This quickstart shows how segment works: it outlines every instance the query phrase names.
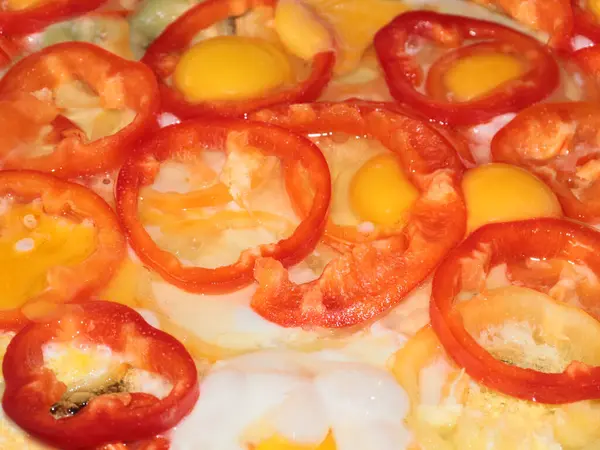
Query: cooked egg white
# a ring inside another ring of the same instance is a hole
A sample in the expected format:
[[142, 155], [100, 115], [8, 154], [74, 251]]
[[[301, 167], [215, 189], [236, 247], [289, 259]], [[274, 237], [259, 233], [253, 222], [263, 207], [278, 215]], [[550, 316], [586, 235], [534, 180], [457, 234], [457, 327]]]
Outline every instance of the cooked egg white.
[[[201, 384], [202, 395], [191, 414], [170, 433], [173, 448], [179, 450], [202, 448], [208, 450], [245, 450], [249, 448], [268, 449], [284, 448], [356, 450], [370, 448], [397, 450], [408, 448], [410, 434], [403, 421], [408, 409], [408, 397], [389, 373], [369, 366], [345, 361], [343, 357], [334, 358], [330, 355], [312, 354], [288, 351], [264, 351], [245, 355], [215, 364]], [[282, 448], [266, 444], [274, 439], [285, 444]]]
[[[515, 399], [493, 391], [474, 382], [445, 355], [432, 330], [428, 328], [421, 331], [398, 352], [394, 371], [402, 385], [408, 390], [412, 400], [411, 414], [409, 421], [421, 448], [426, 449], [533, 449], [594, 449], [599, 442], [600, 405], [596, 400], [563, 405], [546, 405]], [[483, 310], [489, 307], [486, 302], [504, 302], [510, 305], [519, 295], [530, 296], [530, 300], [547, 305], [547, 316], [539, 324], [535, 318], [522, 320], [512, 318], [508, 311], [505, 318], [495, 317], [497, 324], [493, 324], [474, 335], [480, 344], [498, 358], [509, 363], [546, 372], [561, 372], [573, 358], [596, 364], [598, 348], [579, 348], [584, 340], [572, 327], [559, 325], [563, 317], [575, 314], [583, 320], [582, 324], [591, 335], [600, 331], [597, 322], [585, 314], [555, 302], [550, 297], [526, 289], [511, 287], [487, 291], [486, 298], [476, 299], [476, 308], [463, 310], [469, 313], [465, 320], [467, 330], [474, 323], [480, 323]], [[544, 326], [555, 327], [545, 330]]]

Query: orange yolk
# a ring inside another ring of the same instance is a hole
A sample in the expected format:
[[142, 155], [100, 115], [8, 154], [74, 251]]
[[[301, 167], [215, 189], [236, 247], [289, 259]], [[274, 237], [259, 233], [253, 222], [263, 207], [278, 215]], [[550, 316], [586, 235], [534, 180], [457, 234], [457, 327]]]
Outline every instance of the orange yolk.
[[413, 186], [404, 173], [396, 157], [390, 154], [383, 154], [375, 157], [366, 162], [355, 174], [350, 184], [350, 202], [353, 210], [362, 220], [381, 225], [395, 225], [403, 222], [406, 214], [419, 195], [418, 190]]
[[587, 3], [587, 9], [592, 12], [597, 19], [600, 19], [600, 0], [588, 0]]
[[29, 8], [35, 7], [44, 2], [44, 0], [7, 0], [6, 5], [8, 10], [23, 10]]
[[444, 83], [447, 89], [455, 101], [468, 101], [484, 95], [506, 82], [518, 78], [523, 72], [523, 67], [521, 62], [517, 58], [504, 54], [496, 53], [494, 54], [487, 54], [475, 55], [458, 60], [444, 75]]
[[178, 63], [173, 76], [174, 86], [191, 101], [238, 100], [267, 95], [271, 91], [291, 80], [292, 76], [291, 66], [285, 54], [272, 44], [258, 39], [235, 36], [222, 36], [201, 41], [185, 52]]
[[555, 195], [547, 185], [531, 173], [518, 167], [499, 163], [494, 163], [477, 167], [467, 172], [463, 179], [462, 185], [468, 212], [468, 232], [472, 231], [487, 223], [512, 221], [540, 217], [558, 217], [562, 215], [561, 207]]
[[256, 446], [253, 450], [336, 450], [336, 446], [335, 441], [331, 433], [329, 433], [325, 440], [317, 446], [308, 444], [299, 444], [291, 442], [277, 435], [271, 437], [263, 441]]
[[69, 266], [77, 264], [84, 260], [93, 252], [95, 244], [95, 230], [92, 225], [75, 223], [66, 219], [45, 214], [39, 204], [33, 203], [26, 205], [12, 205], [0, 218], [0, 289], [2, 293], [1, 309], [11, 309], [20, 307], [29, 299], [43, 291], [47, 285], [47, 271], [57, 266]]

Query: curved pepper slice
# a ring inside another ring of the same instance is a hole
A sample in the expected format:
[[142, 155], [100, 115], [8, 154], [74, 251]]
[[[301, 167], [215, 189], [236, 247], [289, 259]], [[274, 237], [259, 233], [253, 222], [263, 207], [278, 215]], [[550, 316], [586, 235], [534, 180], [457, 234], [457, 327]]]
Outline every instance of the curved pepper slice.
[[249, 112], [278, 104], [311, 101], [316, 100], [332, 76], [335, 63], [335, 53], [331, 51], [316, 54], [313, 59], [310, 75], [304, 80], [290, 88], [277, 90], [265, 97], [236, 101], [218, 101], [191, 103], [185, 99], [183, 94], [163, 81], [172, 74], [179, 58], [179, 54], [189, 46], [198, 32], [216, 23], [227, 19], [232, 16], [242, 15], [251, 8], [261, 5], [274, 6], [277, 0], [207, 0], [194, 7], [169, 26], [150, 46], [142, 59], [157, 75], [158, 79], [162, 81], [160, 85], [162, 108], [182, 118], [205, 116], [240, 117]]
[[41, 1], [36, 5], [17, 10], [12, 10], [8, 9], [3, 5], [0, 9], [0, 33], [7, 35], [21, 35], [33, 33], [41, 30], [51, 24], [57, 22], [89, 12], [101, 6], [107, 0], [52, 0], [48, 1]]
[[[129, 237], [131, 245], [142, 261], [171, 283], [189, 292], [222, 292], [236, 289], [251, 282], [254, 263], [258, 257], [272, 257], [286, 265], [290, 265], [300, 261], [309, 254], [317, 243], [325, 225], [331, 194], [331, 180], [326, 160], [316, 145], [305, 138], [278, 127], [262, 123], [245, 121], [239, 119], [207, 120], [190, 121], [163, 129], [148, 139], [124, 165], [117, 180], [117, 210], [119, 218]], [[310, 173], [314, 195], [310, 211], [289, 237], [274, 244], [269, 244], [245, 251], [236, 263], [214, 269], [184, 266], [172, 253], [161, 250], [146, 231], [138, 217], [139, 190], [143, 187], [152, 184], [158, 172], [160, 163], [172, 156], [202, 152], [201, 148], [223, 149], [229, 133], [240, 133], [245, 136], [247, 144], [280, 159], [284, 165], [302, 163]]]
[[[0, 81], [0, 121], [12, 124], [5, 128], [3, 141], [0, 145], [0, 156], [4, 168], [15, 169], [30, 169], [47, 172], [66, 178], [103, 172], [116, 168], [121, 164], [133, 144], [155, 126], [155, 116], [159, 107], [159, 97], [156, 81], [151, 71], [141, 63], [127, 61], [94, 45], [81, 42], [69, 42], [51, 46], [20, 61], [8, 71]], [[44, 127], [55, 126], [54, 119], [61, 119], [62, 109], [54, 103], [55, 91], [65, 83], [84, 83], [86, 87], [98, 95], [100, 107], [122, 110], [129, 109], [136, 113], [134, 120], [115, 134], [89, 141], [81, 129], [73, 124], [60, 127], [53, 152], [26, 152], [16, 149], [22, 143], [39, 146], [35, 141]]]
[[[194, 361], [182, 344], [171, 336], [150, 326], [137, 312], [124, 305], [101, 301], [93, 301], [75, 305], [53, 320], [43, 323], [32, 323], [20, 331], [9, 344], [3, 363], [3, 372], [6, 386], [2, 401], [3, 410], [15, 423], [32, 435], [49, 444], [64, 449], [85, 449], [116, 441], [134, 441], [148, 439], [175, 426], [193, 407], [199, 395], [198, 375]], [[170, 392], [162, 399], [140, 392], [117, 392], [92, 396], [76, 413], [57, 419], [51, 412], [55, 404], [60, 403], [68, 387], [56, 378], [54, 372], [44, 366], [43, 346], [50, 342], [76, 342], [88, 345], [104, 345], [128, 358], [134, 368], [160, 375], [172, 385]]]
[[589, 367], [583, 363], [574, 361], [561, 373], [546, 373], [509, 365], [496, 359], [475, 341], [466, 329], [462, 318], [456, 307], [457, 296], [473, 277], [471, 259], [481, 261], [485, 273], [498, 264], [522, 261], [526, 259], [543, 260], [557, 258], [587, 265], [596, 275], [600, 274], [600, 233], [586, 226], [565, 220], [550, 218], [486, 225], [473, 232], [460, 246], [453, 250], [441, 264], [434, 275], [430, 308], [431, 324], [444, 348], [456, 363], [465, 369], [466, 373], [476, 381], [498, 391], [518, 398], [552, 404], [567, 403], [582, 400], [600, 398], [600, 367]]
[[571, 2], [573, 11], [574, 21], [574, 34], [585, 36], [595, 44], [600, 43], [600, 22], [595, 13], [589, 7], [586, 0], [572, 0]]
[[552, 103], [535, 105], [524, 110], [496, 134], [492, 141], [491, 147], [493, 160], [521, 166], [534, 173], [547, 183], [556, 194], [566, 215], [579, 220], [594, 223], [600, 219], [600, 201], [598, 197], [600, 190], [600, 152], [598, 148], [600, 141], [597, 131], [600, 127], [600, 106], [595, 103], [579, 102], [570, 103]]
[[499, 9], [511, 17], [534, 30], [548, 33], [550, 37], [549, 44], [554, 47], [561, 48], [567, 45], [574, 27], [573, 11], [569, 0], [533, 0], [526, 3], [521, 0], [471, 0], [475, 2], [494, 9]]
[[466, 212], [459, 186], [463, 168], [452, 145], [425, 122], [403, 113], [394, 106], [394, 110], [372, 103], [357, 104], [345, 103], [334, 104], [316, 103], [304, 105], [292, 105], [284, 109], [267, 110], [256, 114], [256, 118], [290, 126], [294, 130], [306, 132], [320, 130], [327, 132], [333, 130], [376, 139], [399, 157], [410, 180], [420, 192], [402, 231], [384, 239], [356, 245], [326, 266], [320, 278], [312, 282], [296, 285], [289, 280], [288, 273], [279, 262], [268, 258], [258, 259], [254, 275], [260, 285], [251, 302], [253, 309], [268, 320], [287, 327], [302, 326], [345, 327], [368, 320], [392, 308], [431, 273], [444, 255], [465, 236]]
[[18, 329], [27, 322], [26, 318], [30, 313], [35, 315], [35, 305], [43, 305], [67, 302], [79, 297], [95, 293], [108, 282], [125, 256], [126, 244], [125, 238], [121, 232], [116, 216], [106, 202], [95, 193], [78, 184], [67, 182], [46, 174], [30, 171], [0, 171], [0, 196], [12, 196], [16, 201], [30, 202], [36, 199], [40, 199], [45, 213], [57, 216], [62, 216], [80, 221], [87, 220], [91, 221], [96, 229], [96, 247], [92, 254], [80, 263], [69, 267], [55, 266], [47, 272], [47, 288], [38, 295], [28, 300], [21, 309], [15, 310], [0, 311], [0, 322], [4, 329]]
[[[376, 34], [374, 44], [391, 94], [398, 102], [408, 105], [433, 120], [453, 125], [470, 125], [485, 122], [500, 114], [517, 111], [545, 98], [558, 86], [560, 77], [559, 68], [550, 51], [533, 38], [498, 24], [470, 18], [425, 11], [403, 13]], [[443, 76], [456, 62], [465, 57], [492, 53], [509, 54], [519, 60], [525, 69], [521, 76], [502, 84], [488, 93], [469, 101], [455, 102], [448, 100]], [[418, 88], [424, 80], [423, 69], [407, 50], [407, 45], [416, 37], [455, 49], [434, 63], [427, 76], [426, 85], [429, 95], [421, 93]]]

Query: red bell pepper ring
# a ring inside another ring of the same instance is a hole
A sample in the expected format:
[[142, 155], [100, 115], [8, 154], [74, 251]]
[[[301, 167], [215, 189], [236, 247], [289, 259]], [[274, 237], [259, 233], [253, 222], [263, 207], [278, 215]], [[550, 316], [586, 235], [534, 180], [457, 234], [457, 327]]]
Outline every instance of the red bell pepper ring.
[[314, 103], [277, 108], [256, 113], [253, 118], [282, 125], [301, 132], [327, 132], [334, 131], [376, 139], [398, 156], [408, 177], [421, 194], [414, 204], [406, 226], [398, 233], [377, 241], [358, 244], [328, 264], [318, 280], [298, 285], [290, 281], [288, 273], [279, 262], [269, 258], [258, 259], [254, 276], [260, 285], [251, 302], [252, 309], [267, 319], [285, 327], [303, 326], [344, 327], [361, 323], [387, 311], [399, 303], [433, 271], [444, 255], [463, 238], [466, 230], [466, 211], [460, 188], [463, 167], [453, 147], [447, 139], [424, 121], [402, 112], [395, 105], [391, 109], [382, 104], [364, 103]]
[[[518, 111], [545, 98], [559, 85], [560, 79], [559, 67], [550, 51], [533, 38], [499, 24], [460, 16], [449, 15], [426, 11], [415, 11], [401, 14], [376, 34], [374, 41], [376, 51], [392, 96], [399, 102], [407, 105], [433, 120], [451, 125], [473, 125], [486, 122], [501, 114]], [[442, 78], [447, 69], [461, 58], [480, 53], [508, 53], [519, 59], [527, 68], [520, 77], [504, 83], [487, 94], [469, 101], [457, 102], [448, 101]], [[424, 80], [423, 69], [407, 51], [407, 45], [415, 36], [455, 49], [435, 62], [427, 75], [426, 86], [429, 96], [418, 91], [418, 87]], [[474, 40], [483, 41], [460, 46]]]
[[41, 2], [37, 5], [18, 10], [9, 10], [4, 7], [0, 7], [0, 33], [7, 35], [24, 35], [34, 33], [54, 23], [66, 20], [70, 18], [82, 15], [101, 6], [107, 0], [47, 0]]
[[[307, 139], [281, 128], [263, 123], [232, 119], [223, 120], [197, 119], [162, 129], [148, 139], [124, 165], [119, 174], [116, 191], [117, 213], [133, 248], [140, 259], [169, 282], [189, 292], [216, 293], [234, 290], [252, 282], [253, 266], [258, 257], [274, 258], [288, 266], [300, 261], [310, 253], [318, 242], [325, 225], [331, 196], [331, 180], [326, 160], [316, 145]], [[245, 134], [248, 144], [280, 159], [284, 165], [302, 163], [310, 173], [312, 185], [315, 193], [310, 211], [289, 237], [274, 244], [261, 245], [257, 248], [244, 251], [236, 263], [214, 269], [184, 266], [174, 255], [159, 248], [144, 228], [138, 217], [138, 199], [140, 188], [152, 184], [158, 172], [160, 163], [173, 155], [201, 152], [201, 148], [223, 149], [230, 132]]]
[[[589, 87], [588, 90], [592, 90], [595, 86], [596, 90], [600, 85], [600, 48], [596, 46], [581, 49], [571, 54], [571, 59], [582, 71], [586, 75], [592, 79], [594, 85]], [[596, 101], [596, 98], [592, 99]]]
[[308, 77], [294, 86], [277, 90], [263, 97], [237, 101], [222, 101], [188, 102], [182, 93], [164, 81], [174, 72], [179, 56], [192, 42], [194, 38], [200, 31], [232, 16], [239, 16], [255, 6], [275, 6], [277, 0], [206, 0], [191, 9], [170, 25], [165, 30], [150, 46], [142, 59], [156, 74], [160, 82], [160, 88], [163, 110], [170, 112], [181, 118], [189, 118], [203, 116], [242, 117], [249, 112], [279, 104], [313, 101], [317, 99], [332, 77], [335, 60], [335, 51], [317, 53], [313, 58], [311, 71]]
[[600, 43], [600, 22], [594, 13], [595, 12], [590, 11], [586, 4], [586, 0], [571, 0], [574, 18], [574, 34], [581, 35], [591, 40], [595, 44]]
[[126, 241], [121, 231], [117, 218], [108, 204], [94, 192], [78, 184], [61, 180], [53, 176], [33, 171], [0, 171], [0, 196], [10, 195], [23, 202], [28, 202], [40, 198], [45, 213], [52, 215], [91, 221], [96, 229], [96, 247], [92, 254], [80, 263], [69, 267], [57, 266], [50, 269], [47, 274], [48, 286], [38, 295], [28, 300], [21, 309], [0, 311], [0, 327], [5, 330], [17, 330], [28, 322], [22, 309], [35, 303], [57, 304], [71, 301], [82, 296], [91, 295], [100, 290], [112, 278], [126, 254]]
[[[119, 167], [133, 144], [156, 126], [155, 117], [159, 109], [159, 97], [157, 83], [151, 71], [141, 63], [125, 60], [92, 44], [80, 42], [69, 42], [55, 45], [24, 58], [11, 68], [0, 81], [0, 121], [14, 123], [4, 129], [4, 138], [0, 146], [0, 159], [4, 168], [15, 169], [29, 169], [52, 173], [63, 178], [68, 178], [105, 172]], [[53, 91], [65, 82], [75, 80], [84, 82], [100, 96], [101, 107], [132, 110], [137, 114], [132, 122], [113, 135], [90, 141], [78, 127], [61, 127], [62, 138], [51, 153], [39, 155], [26, 153], [15, 149], [21, 142], [30, 143], [39, 135], [40, 128], [52, 124], [55, 119], [61, 116], [61, 109], [52, 103], [52, 99], [39, 98], [32, 94], [48, 89]]]
[[[75, 305], [56, 318], [47, 322], [29, 324], [12, 339], [4, 356], [3, 371], [6, 388], [2, 400], [3, 411], [18, 425], [33, 436], [49, 444], [65, 450], [90, 448], [117, 441], [127, 442], [149, 439], [173, 427], [191, 411], [199, 396], [198, 374], [194, 361], [183, 345], [173, 337], [152, 327], [134, 310], [122, 304], [100, 301], [91, 301]], [[59, 403], [68, 387], [56, 378], [54, 372], [44, 367], [43, 346], [50, 342], [77, 342], [86, 344], [107, 346], [114, 352], [121, 353], [132, 360], [132, 366], [161, 376], [172, 385], [171, 391], [162, 399], [141, 392], [119, 392], [92, 396], [78, 412], [58, 419], [51, 413], [53, 405]]]
[[556, 194], [566, 216], [591, 223], [600, 221], [600, 201], [598, 197], [600, 182], [595, 168], [600, 162], [600, 153], [597, 149], [600, 142], [597, 131], [600, 127], [600, 106], [590, 102], [571, 102], [538, 104], [524, 110], [496, 134], [491, 143], [492, 160], [520, 166], [534, 173], [547, 183]]
[[536, 259], [543, 260], [557, 258], [585, 264], [596, 274], [600, 276], [600, 234], [587, 226], [562, 219], [543, 218], [523, 221], [485, 225], [474, 232], [458, 247], [448, 254], [434, 275], [430, 308], [431, 324], [446, 352], [473, 380], [490, 388], [518, 398], [550, 404], [568, 403], [583, 400], [600, 398], [600, 367], [590, 367], [580, 362], [573, 362], [561, 373], [546, 373], [507, 364], [496, 359], [476, 341], [464, 327], [460, 314], [455, 308], [456, 298], [461, 291], [463, 282], [469, 279], [469, 265], [461, 263], [471, 258], [481, 260], [486, 272], [495, 266], [504, 263], [521, 262], [526, 259]]
[[574, 27], [573, 12], [569, 0], [534, 0], [528, 1], [525, 7], [523, 0], [471, 0], [494, 9], [499, 9], [514, 19], [534, 30], [548, 33], [550, 37], [549, 43], [552, 47], [559, 48], [563, 48], [567, 45], [572, 33]]

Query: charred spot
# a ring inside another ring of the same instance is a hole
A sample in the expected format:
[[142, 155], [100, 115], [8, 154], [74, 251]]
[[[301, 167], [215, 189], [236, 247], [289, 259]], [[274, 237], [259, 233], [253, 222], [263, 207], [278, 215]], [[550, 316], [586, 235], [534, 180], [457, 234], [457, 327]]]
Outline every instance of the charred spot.
[[75, 415], [88, 405], [89, 401], [95, 397], [103, 395], [115, 394], [124, 392], [128, 392], [128, 384], [122, 379], [118, 381], [109, 383], [96, 389], [88, 391], [82, 390], [78, 390], [66, 392], [60, 400], [51, 406], [49, 412], [54, 418], [59, 419]]

